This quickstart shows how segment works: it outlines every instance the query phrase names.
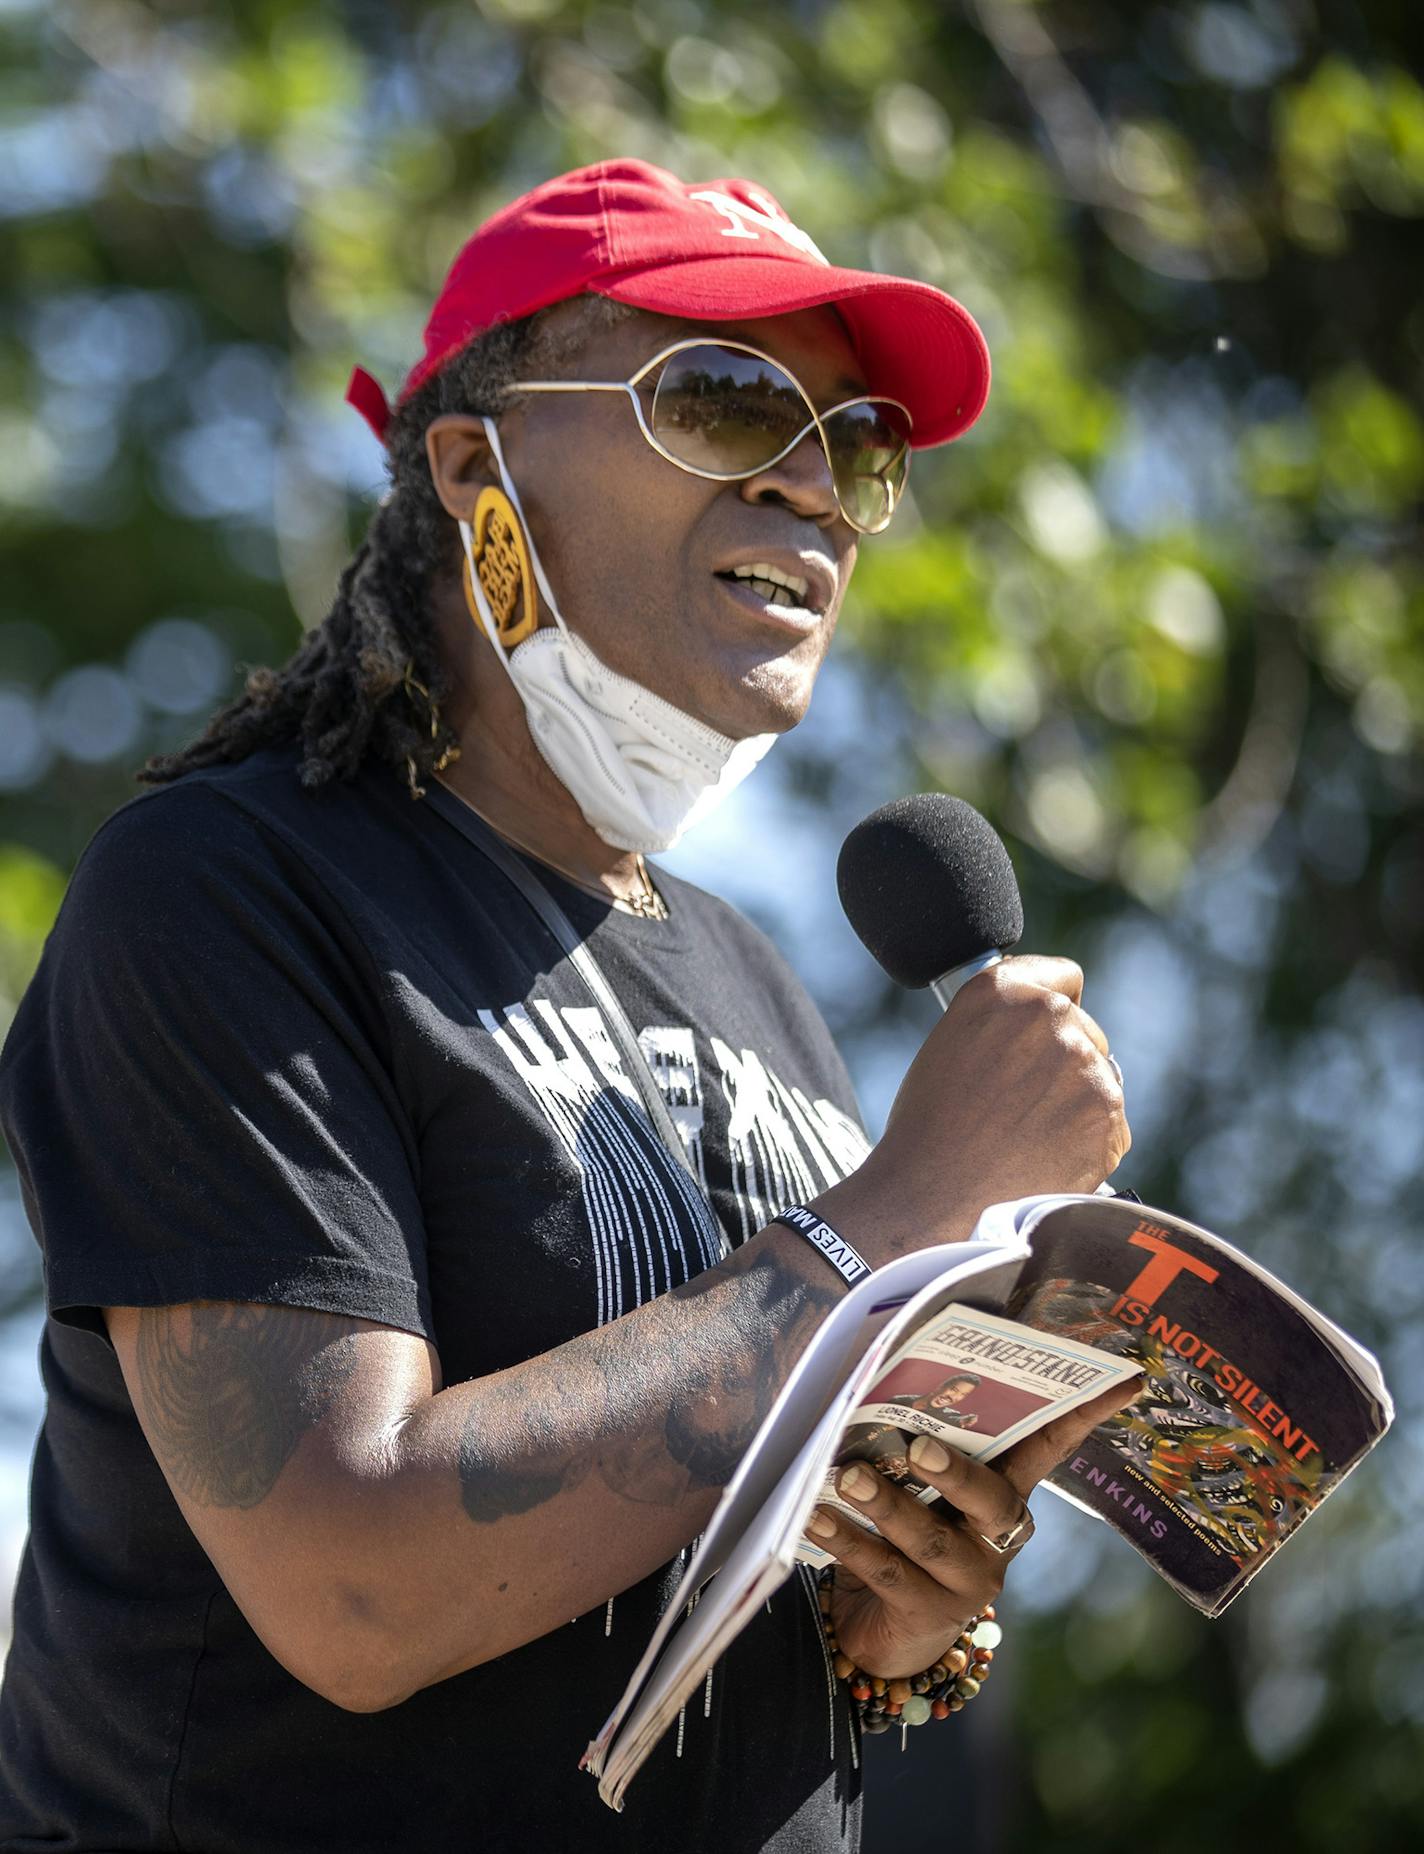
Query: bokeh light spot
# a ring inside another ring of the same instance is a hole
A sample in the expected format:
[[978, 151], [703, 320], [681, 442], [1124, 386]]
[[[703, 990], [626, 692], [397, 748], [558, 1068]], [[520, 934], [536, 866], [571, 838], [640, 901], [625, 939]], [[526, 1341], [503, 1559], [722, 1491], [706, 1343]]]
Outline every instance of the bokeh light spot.
[[73, 760], [88, 764], [101, 764], [135, 751], [142, 723], [142, 709], [133, 686], [121, 672], [109, 666], [90, 663], [67, 672], [54, 685], [43, 704], [43, 726], [51, 742]]
[[0, 686], [0, 789], [9, 791], [22, 790], [36, 783], [48, 769], [53, 755], [41, 725], [37, 704], [24, 689]]
[[223, 694], [231, 671], [231, 658], [224, 644], [210, 627], [179, 617], [159, 621], [146, 628], [131, 646], [126, 659], [126, 669], [148, 705], [168, 714], [190, 714], [207, 708]]

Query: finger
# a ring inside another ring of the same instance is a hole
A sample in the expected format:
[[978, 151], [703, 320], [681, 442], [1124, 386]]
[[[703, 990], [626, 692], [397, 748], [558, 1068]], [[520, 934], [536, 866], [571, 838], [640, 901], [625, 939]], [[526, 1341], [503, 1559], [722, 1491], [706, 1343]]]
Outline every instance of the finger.
[[[1109, 1056], [1110, 1046], [1107, 1036], [1092, 1016], [1076, 1006], [1069, 1020], [1070, 1025], [1086, 1037], [1093, 1047], [1105, 1060]], [[1115, 1074], [1113, 1078], [1116, 1083], [1117, 1079]]]
[[[966, 1594], [973, 1614], [975, 1597], [992, 1597], [984, 1588], [985, 1567], [978, 1545], [969, 1531], [939, 1515], [903, 1487], [893, 1483], [864, 1463], [852, 1463], [838, 1475], [837, 1489], [841, 1496], [872, 1520], [881, 1534], [901, 1553], [945, 1589]], [[1020, 1519], [1024, 1511], [1022, 1502], [1014, 1502]]]
[[1141, 1390], [1141, 1377], [1137, 1375], [1125, 1385], [1115, 1385], [1096, 1398], [1056, 1419], [1006, 1452], [999, 1464], [1002, 1476], [1024, 1497], [1049, 1473], [1079, 1447], [1098, 1425], [1129, 1404]]
[[1064, 1011], [1065, 1025], [1077, 1029], [1103, 1056], [1107, 1055], [1110, 1045], [1100, 1026], [1081, 1006], [1084, 980], [1081, 968], [1072, 960], [1038, 955], [1013, 955], [980, 975], [980, 981], [987, 979], [999, 986], [1025, 984], [1056, 993], [1068, 1002]]
[[1082, 968], [1074, 961], [1061, 957], [1033, 954], [1017, 954], [1006, 957], [995, 970], [1001, 982], [1005, 979], [1021, 979], [1028, 983], [1063, 994], [1076, 1005], [1081, 1002], [1084, 980]]
[[[932, 1437], [920, 1436], [911, 1446], [910, 1457], [915, 1477], [940, 1493], [963, 1518], [964, 1526], [948, 1525], [928, 1508], [921, 1509], [932, 1523], [942, 1526], [951, 1538], [969, 1546], [971, 1562], [982, 1564], [979, 1546], [972, 1537], [996, 1539], [1020, 1524], [1025, 1516], [1025, 1501], [999, 1472], [945, 1447]], [[877, 1491], [870, 1501], [859, 1499], [847, 1486], [844, 1473], [837, 1485], [844, 1496], [881, 1526], [891, 1522], [893, 1494], [909, 1500], [903, 1489], [884, 1484], [885, 1492]]]
[[[943, 1622], [946, 1586], [933, 1578], [890, 1543], [825, 1505], [816, 1507], [806, 1528], [811, 1539], [863, 1584], [872, 1589], [896, 1625], [908, 1634], [919, 1632], [927, 1616], [934, 1616], [937, 1625]], [[982, 1608], [967, 1593], [961, 1606], [965, 1620]]]

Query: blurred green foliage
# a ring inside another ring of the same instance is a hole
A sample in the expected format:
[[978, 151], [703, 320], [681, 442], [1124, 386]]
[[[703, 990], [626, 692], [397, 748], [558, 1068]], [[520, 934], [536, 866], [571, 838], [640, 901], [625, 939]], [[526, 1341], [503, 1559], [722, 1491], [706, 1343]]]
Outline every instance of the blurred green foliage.
[[[1136, 1186], [1240, 1239], [1381, 1351], [1406, 1413], [1396, 1436], [1222, 1623], [1206, 1629], [1083, 1532], [1019, 1616], [1014, 1803], [996, 1831], [1004, 1847], [1187, 1849], [1201, 1842], [1394, 1849], [1424, 1820], [1421, 1568], [1423, 1362], [1417, 1177], [1424, 1157], [1424, 1011], [1416, 994], [1424, 904], [1418, 744], [1424, 727], [1424, 573], [1421, 569], [1424, 135], [1420, 16], [1412, 9], [1306, 0], [1094, 5], [1078, 0], [639, 0], [630, 6], [567, 0], [245, 0], [2, 0], [0, 14], [0, 206], [7, 234], [0, 330], [0, 1011], [14, 1004], [74, 858], [146, 753], [187, 738], [248, 663], [280, 660], [322, 612], [380, 481], [379, 454], [341, 396], [353, 360], [398, 384], [448, 260], [478, 218], [551, 171], [611, 154], [642, 154], [693, 178], [744, 172], [767, 184], [834, 259], [924, 277], [961, 297], [986, 327], [997, 375], [987, 414], [964, 441], [916, 460], [913, 507], [862, 559], [829, 693], [787, 752], [801, 817], [835, 830], [893, 791], [938, 784], [982, 804], [1015, 845], [1035, 942], [1083, 957], [1133, 1088]], [[873, 1105], [882, 1070], [902, 1067], [925, 1018], [864, 969], [840, 965], [817, 990]]]
[[51, 861], [16, 844], [0, 845], [0, 1010], [7, 1022], [34, 968], [64, 892], [65, 876]]

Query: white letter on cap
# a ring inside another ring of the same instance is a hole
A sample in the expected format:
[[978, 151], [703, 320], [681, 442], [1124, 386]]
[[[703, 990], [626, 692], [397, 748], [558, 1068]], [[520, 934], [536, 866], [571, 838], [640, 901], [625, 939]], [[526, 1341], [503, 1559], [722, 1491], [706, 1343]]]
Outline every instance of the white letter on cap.
[[809, 235], [775, 210], [771, 201], [760, 195], [761, 207], [751, 206], [719, 190], [709, 189], [691, 193], [690, 198], [708, 204], [730, 221], [723, 229], [724, 236], [756, 240], [761, 234], [754, 226], [772, 233], [822, 264], [829, 263]]

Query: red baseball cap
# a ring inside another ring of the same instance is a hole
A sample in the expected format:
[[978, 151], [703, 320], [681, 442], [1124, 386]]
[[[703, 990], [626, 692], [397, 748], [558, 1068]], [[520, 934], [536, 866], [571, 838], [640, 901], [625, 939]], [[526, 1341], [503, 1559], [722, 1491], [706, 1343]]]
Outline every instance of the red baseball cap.
[[[425, 351], [400, 390], [402, 403], [472, 339], [498, 322], [515, 319], [586, 292], [667, 316], [693, 320], [730, 320], [775, 315], [833, 303], [845, 322], [871, 391], [901, 401], [912, 415], [915, 449], [957, 438], [978, 418], [987, 397], [991, 365], [982, 332], [968, 312], [946, 293], [918, 281], [833, 266], [768, 193], [743, 178], [683, 183], [668, 171], [634, 158], [606, 161], [554, 178], [509, 204], [479, 227], [457, 255], [425, 328]], [[368, 372], [357, 367], [345, 395], [383, 440], [391, 413], [384, 391]]]

